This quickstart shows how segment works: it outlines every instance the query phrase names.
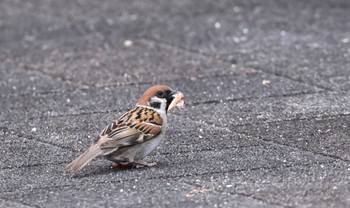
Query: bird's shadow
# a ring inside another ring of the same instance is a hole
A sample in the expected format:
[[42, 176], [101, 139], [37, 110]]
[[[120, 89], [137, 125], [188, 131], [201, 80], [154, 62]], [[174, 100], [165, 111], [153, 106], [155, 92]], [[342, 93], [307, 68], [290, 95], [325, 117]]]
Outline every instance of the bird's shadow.
[[147, 167], [135, 168], [137, 167], [133, 164], [123, 165], [117, 168], [113, 168], [112, 169], [111, 164], [105, 165], [107, 164], [101, 164], [95, 165], [94, 164], [92, 168], [87, 166], [83, 168], [85, 168], [85, 171], [84, 169], [79, 172], [75, 173], [66, 173], [66, 175], [71, 175], [71, 178], [83, 178], [97, 176], [107, 175], [113, 173], [120, 173], [122, 174], [126, 172], [143, 171], [147, 169], [153, 168], [157, 168], [162, 164], [158, 163], [156, 166], [152, 167]]

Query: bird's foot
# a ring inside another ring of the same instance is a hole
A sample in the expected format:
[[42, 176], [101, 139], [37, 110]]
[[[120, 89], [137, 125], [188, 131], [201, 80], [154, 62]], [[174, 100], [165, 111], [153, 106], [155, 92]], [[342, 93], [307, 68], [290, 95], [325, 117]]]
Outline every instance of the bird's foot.
[[113, 162], [110, 167], [112, 169], [119, 169], [126, 168], [130, 167], [130, 164], [132, 163], [126, 162]]
[[151, 167], [157, 165], [157, 163], [155, 162], [148, 162], [140, 160], [136, 161], [134, 161], [134, 167], [138, 168], [147, 167]]
[[123, 169], [132, 168], [136, 168], [151, 167], [157, 165], [157, 163], [155, 162], [148, 162], [140, 160], [132, 162], [113, 162], [110, 167], [112, 169]]

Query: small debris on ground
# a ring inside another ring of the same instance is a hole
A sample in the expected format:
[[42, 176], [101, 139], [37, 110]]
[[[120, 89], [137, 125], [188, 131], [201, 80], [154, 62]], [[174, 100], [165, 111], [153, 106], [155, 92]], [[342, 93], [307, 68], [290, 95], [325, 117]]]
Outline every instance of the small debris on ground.
[[199, 189], [201, 190], [195, 189], [191, 191], [186, 194], [186, 197], [192, 197], [197, 194], [202, 193], [207, 193], [212, 190], [208, 189], [204, 188], [205, 189]]

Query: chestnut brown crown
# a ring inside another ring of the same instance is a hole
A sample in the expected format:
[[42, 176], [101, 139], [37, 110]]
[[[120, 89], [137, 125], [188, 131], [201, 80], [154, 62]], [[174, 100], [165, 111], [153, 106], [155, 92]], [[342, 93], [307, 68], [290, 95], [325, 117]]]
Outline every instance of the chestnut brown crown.
[[149, 88], [144, 92], [142, 97], [137, 104], [142, 105], [148, 106], [149, 104], [150, 99], [155, 96], [157, 96], [157, 93], [162, 92], [171, 92], [172, 90], [169, 86], [163, 85], [156, 85]]
[[173, 90], [169, 87], [165, 85], [158, 85], [151, 87], [145, 91], [141, 99], [139, 100], [138, 105], [148, 106], [152, 107], [156, 109], [162, 109], [167, 111], [171, 111], [172, 109], [182, 107], [184, 104], [184, 96], [181, 92]]

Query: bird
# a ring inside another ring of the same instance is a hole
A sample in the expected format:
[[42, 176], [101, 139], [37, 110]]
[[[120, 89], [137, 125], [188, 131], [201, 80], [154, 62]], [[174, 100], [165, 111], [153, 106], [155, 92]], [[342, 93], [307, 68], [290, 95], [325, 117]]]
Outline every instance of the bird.
[[91, 146], [83, 153], [64, 168], [68, 172], [76, 172], [80, 170], [89, 162], [93, 159], [98, 157], [102, 157], [113, 162], [111, 168], [116, 168], [122, 165], [127, 165], [132, 164], [138, 167], [150, 167], [158, 164], [155, 162], [146, 162], [142, 160], [148, 155], [160, 144], [164, 137], [166, 131], [167, 121], [167, 113], [174, 109], [178, 109], [184, 106], [184, 94], [179, 91], [174, 90], [165, 85], [156, 85], [149, 88], [145, 91], [135, 107], [123, 114], [117, 119], [113, 121], [107, 126], [101, 132], [92, 142]]

